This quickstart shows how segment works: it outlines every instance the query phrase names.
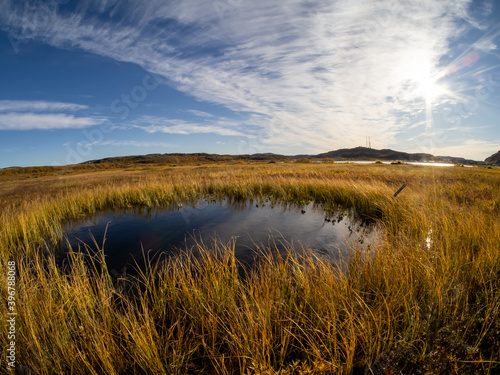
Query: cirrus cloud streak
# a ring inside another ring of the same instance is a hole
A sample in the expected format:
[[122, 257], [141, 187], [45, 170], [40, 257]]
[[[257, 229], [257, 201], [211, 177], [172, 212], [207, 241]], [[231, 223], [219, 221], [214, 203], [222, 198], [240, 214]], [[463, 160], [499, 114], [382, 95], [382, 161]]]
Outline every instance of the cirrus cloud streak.
[[[440, 60], [450, 50], [450, 43], [464, 31], [463, 20], [469, 21], [469, 27], [477, 27], [467, 11], [472, 0], [413, 1], [401, 0], [305, 2], [297, 0], [282, 2], [263, 1], [239, 2], [238, 8], [222, 0], [206, 1], [189, 0], [165, 1], [155, 0], [140, 4], [132, 2], [81, 1], [75, 12], [53, 9], [41, 2], [34, 6], [27, 3], [4, 0], [1, 4], [0, 20], [2, 28], [18, 38], [30, 38], [61, 48], [80, 48], [95, 54], [137, 64], [146, 70], [166, 77], [173, 86], [199, 100], [222, 105], [238, 114], [243, 114], [240, 121], [232, 125], [166, 121], [146, 126], [131, 124], [150, 133], [159, 132], [174, 134], [210, 133], [235, 136], [258, 137], [261, 144], [294, 146], [313, 151], [325, 151], [336, 148], [356, 146], [367, 134], [382, 147], [393, 143], [404, 128], [411, 127], [426, 110], [426, 103], [419, 90], [419, 77], [436, 75]], [[96, 11], [110, 13], [108, 20], [95, 16]], [[75, 125], [86, 120], [73, 119]], [[220, 4], [228, 5], [220, 12]]]
[[58, 113], [54, 114], [26, 113], [6, 113], [4, 114], [0, 114], [0, 130], [38, 130], [61, 129], [74, 129], [83, 128], [100, 124], [105, 120], [101, 119], [88, 117], [76, 117], [72, 115]]

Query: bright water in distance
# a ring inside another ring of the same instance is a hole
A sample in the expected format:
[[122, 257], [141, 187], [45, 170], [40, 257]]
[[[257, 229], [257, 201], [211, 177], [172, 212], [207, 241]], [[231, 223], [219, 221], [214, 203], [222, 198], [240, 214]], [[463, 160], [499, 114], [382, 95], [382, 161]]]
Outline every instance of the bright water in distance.
[[95, 237], [98, 244], [102, 244], [107, 227], [104, 249], [108, 268], [114, 275], [123, 273], [126, 266], [130, 271], [134, 258], [141, 266], [143, 251], [164, 251], [169, 252], [193, 246], [194, 242], [192, 237], [202, 238], [205, 244], [210, 245], [215, 237], [225, 243], [236, 237], [235, 254], [240, 261], [251, 263], [255, 253], [251, 250], [256, 248], [256, 244], [266, 246], [274, 241], [278, 244], [284, 239], [299, 249], [303, 245], [335, 259], [341, 254], [349, 251], [348, 243], [366, 248], [374, 236], [372, 228], [346, 216], [327, 214], [321, 207], [310, 204], [300, 207], [292, 205], [274, 204], [257, 201], [242, 203], [232, 203], [225, 200], [221, 202], [201, 201], [194, 206], [185, 205], [179, 209], [171, 209], [133, 210], [118, 212], [111, 211], [97, 215], [83, 222], [69, 224], [65, 234], [74, 251], [80, 243], [92, 244], [91, 234]]
[[[403, 164], [415, 165], [426, 166], [447, 167], [454, 167], [455, 165], [456, 164], [449, 163], [427, 162], [414, 162], [404, 161]], [[335, 163], [340, 164], [375, 164], [378, 162], [374, 161], [335, 161]], [[383, 164], [392, 164], [395, 162], [385, 161], [380, 162]]]

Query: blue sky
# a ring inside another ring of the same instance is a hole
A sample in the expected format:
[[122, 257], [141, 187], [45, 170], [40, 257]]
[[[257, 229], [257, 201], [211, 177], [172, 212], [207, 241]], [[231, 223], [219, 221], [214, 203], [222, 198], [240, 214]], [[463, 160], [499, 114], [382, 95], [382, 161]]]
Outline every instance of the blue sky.
[[112, 156], [154, 153], [201, 152], [231, 154], [269, 152], [285, 154], [312, 154], [348, 147], [364, 146], [366, 137], [370, 135], [372, 147], [466, 157], [480, 161], [500, 149], [500, 3], [490, 0], [400, 0], [340, 1], [314, 0], [175, 0], [169, 1], [83, 0], [0, 1], [0, 166], [63, 165]]

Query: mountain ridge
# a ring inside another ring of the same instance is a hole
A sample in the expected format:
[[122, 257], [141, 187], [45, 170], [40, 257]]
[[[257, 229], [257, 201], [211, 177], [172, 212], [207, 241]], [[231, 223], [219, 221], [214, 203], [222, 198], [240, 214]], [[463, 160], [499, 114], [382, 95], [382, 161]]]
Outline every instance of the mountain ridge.
[[317, 157], [331, 157], [340, 160], [377, 160], [392, 161], [396, 160], [416, 162], [447, 162], [457, 164], [482, 164], [482, 161], [477, 161], [461, 157], [443, 156], [437, 156], [427, 153], [409, 153], [401, 151], [397, 151], [390, 149], [380, 149], [382, 150], [364, 147], [354, 147], [356, 148], [340, 149], [335, 151], [331, 151], [317, 155]]
[[48, 166], [12, 167], [0, 168], [3, 174], [12, 174], [34, 172], [46, 172], [59, 170], [66, 167], [75, 168], [98, 168], [114, 166], [118, 167], [139, 166], [159, 164], [169, 164], [173, 165], [239, 161], [267, 161], [271, 162], [296, 161], [302, 161], [306, 160], [319, 162], [334, 159], [338, 161], [359, 161], [363, 160], [372, 161], [385, 161], [432, 162], [463, 164], [478, 164], [500, 165], [500, 151], [483, 161], [476, 161], [460, 157], [442, 156], [436, 156], [426, 153], [409, 153], [387, 149], [380, 150], [364, 147], [356, 147], [354, 148], [346, 148], [313, 155], [308, 154], [296, 155], [283, 155], [271, 153], [262, 153], [235, 155], [223, 154], [195, 153], [176, 153], [133, 155], [102, 158], [64, 166]]
[[492, 165], [500, 165], [500, 151], [498, 151], [487, 158], [484, 160], [485, 164]]
[[458, 164], [482, 164], [484, 162], [467, 159], [461, 157], [441, 156], [436, 156], [426, 153], [409, 153], [387, 149], [380, 150], [364, 147], [355, 147], [336, 150], [314, 155], [309, 154], [295, 155], [283, 155], [271, 153], [261, 153], [236, 155], [220, 154], [198, 153], [176, 153], [154, 154], [113, 157], [87, 161], [79, 164], [123, 163], [127, 161], [140, 164], [159, 163], [204, 162], [211, 162], [237, 160], [259, 161], [267, 160], [271, 161], [282, 160], [296, 160], [301, 158], [318, 159], [332, 158], [341, 161], [371, 160], [392, 161], [398, 160], [416, 162], [446, 162]]

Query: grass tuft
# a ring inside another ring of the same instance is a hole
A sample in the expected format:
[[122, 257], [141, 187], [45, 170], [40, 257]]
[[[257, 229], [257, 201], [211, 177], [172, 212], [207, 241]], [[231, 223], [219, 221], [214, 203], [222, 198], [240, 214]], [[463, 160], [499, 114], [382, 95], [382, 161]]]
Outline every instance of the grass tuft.
[[[500, 368], [500, 181], [498, 169], [474, 168], [436, 168], [405, 165], [261, 164], [185, 166], [147, 170], [100, 170], [57, 176], [54, 171], [38, 171], [35, 183], [24, 175], [0, 175], [1, 268], [7, 270], [7, 261], [16, 261], [16, 362], [25, 373], [50, 374], [174, 374], [197, 373], [244, 374], [338, 374], [368, 373], [457, 374], [498, 373]], [[206, 242], [198, 238], [194, 246], [174, 256], [159, 255], [152, 258], [144, 248], [145, 266], [133, 277], [111, 278], [105, 265], [104, 244], [94, 242], [70, 252], [68, 265], [61, 267], [48, 249], [63, 239], [64, 225], [103, 210], [164, 206], [176, 209], [183, 204], [194, 204], [199, 198], [241, 200], [258, 199], [297, 204], [316, 202], [329, 211], [350, 210], [380, 227], [380, 239], [367, 253], [355, 247], [335, 264], [307, 249], [303, 251], [285, 242], [285, 251], [278, 252], [276, 246], [255, 249], [259, 260], [250, 268], [244, 268], [234, 256], [234, 243]], [[0, 274], [2, 300], [7, 301], [7, 271]], [[8, 347], [7, 330], [0, 332], [0, 345]], [[406, 188], [396, 198], [392, 196], [404, 181]]]

